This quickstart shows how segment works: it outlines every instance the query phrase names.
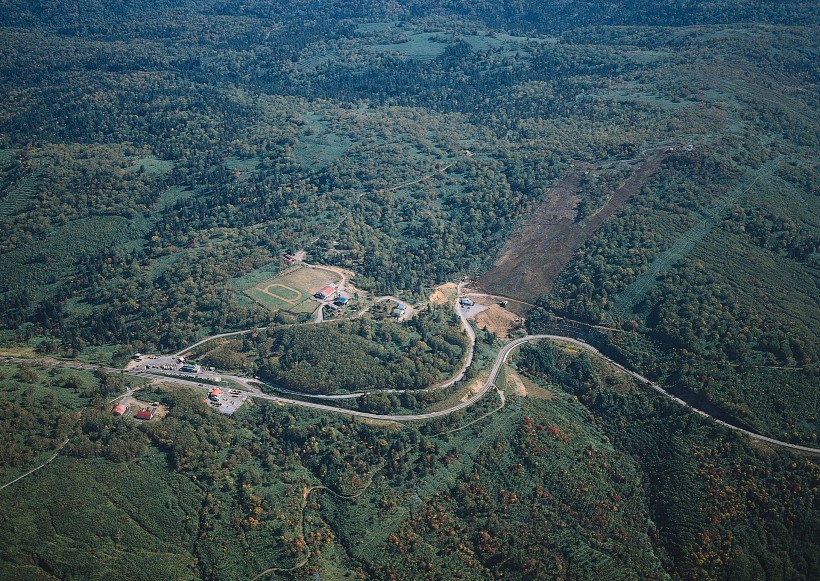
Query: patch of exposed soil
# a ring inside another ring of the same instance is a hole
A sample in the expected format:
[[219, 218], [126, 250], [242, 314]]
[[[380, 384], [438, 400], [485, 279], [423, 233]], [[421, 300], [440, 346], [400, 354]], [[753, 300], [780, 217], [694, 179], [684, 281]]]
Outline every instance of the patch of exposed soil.
[[404, 312], [397, 320], [397, 322], [402, 322], [410, 320], [417, 315], [418, 312], [416, 308], [404, 302], [405, 306], [406, 304]]
[[553, 400], [556, 394], [536, 384], [525, 377], [520, 377], [527, 391], [528, 397], [534, 399]]
[[474, 319], [478, 328], [485, 328], [494, 333], [501, 339], [507, 339], [512, 331], [520, 326], [521, 317], [495, 304], [493, 304], [477, 314]]
[[430, 296], [429, 300], [431, 304], [438, 305], [443, 305], [452, 303], [455, 299], [459, 287], [454, 283], [446, 283], [437, 287]]
[[524, 300], [532, 300], [549, 292], [558, 276], [580, 248], [623, 203], [640, 190], [644, 183], [659, 167], [666, 155], [665, 148], [649, 156], [615, 191], [608, 201], [598, 212], [581, 222], [575, 222], [577, 194], [583, 179], [583, 173], [574, 171], [557, 182], [549, 191], [545, 199], [532, 215], [507, 242], [494, 266], [481, 276], [480, 287], [488, 292]]
[[527, 397], [528, 393], [525, 385], [520, 376], [515, 372], [510, 369], [507, 373], [507, 383], [508, 387], [512, 388], [515, 394], [521, 397]]
[[133, 419], [138, 411], [147, 408], [153, 408], [154, 412], [154, 416], [153, 421], [157, 421], [163, 418], [168, 414], [169, 410], [166, 406], [162, 405], [153, 406], [151, 402], [142, 401], [132, 396], [125, 396], [115, 403], [125, 405], [127, 409], [124, 415], [125, 416]]
[[472, 396], [479, 392], [482, 388], [484, 386], [485, 380], [484, 378], [478, 378], [468, 385], [466, 392], [463, 395], [460, 400], [462, 402], [466, 401]]

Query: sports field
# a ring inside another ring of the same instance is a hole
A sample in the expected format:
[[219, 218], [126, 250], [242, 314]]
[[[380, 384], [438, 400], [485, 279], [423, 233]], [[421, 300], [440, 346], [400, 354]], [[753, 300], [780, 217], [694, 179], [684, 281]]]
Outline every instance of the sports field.
[[326, 285], [338, 282], [339, 276], [331, 272], [311, 267], [301, 266], [260, 282], [244, 290], [245, 294], [262, 305], [272, 310], [284, 310], [294, 313], [313, 313], [319, 305], [311, 299], [312, 295]]

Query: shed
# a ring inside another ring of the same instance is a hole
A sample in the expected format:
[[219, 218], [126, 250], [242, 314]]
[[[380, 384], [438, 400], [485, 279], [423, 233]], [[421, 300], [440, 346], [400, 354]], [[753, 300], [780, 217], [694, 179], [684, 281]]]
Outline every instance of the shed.
[[123, 404], [121, 403], [113, 407], [112, 411], [115, 415], [119, 415], [122, 416], [128, 408]]

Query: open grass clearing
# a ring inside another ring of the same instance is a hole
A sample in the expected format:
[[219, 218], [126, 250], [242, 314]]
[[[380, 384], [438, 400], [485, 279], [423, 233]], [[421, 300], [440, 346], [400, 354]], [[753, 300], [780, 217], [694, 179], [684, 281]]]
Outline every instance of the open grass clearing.
[[373, 52], [395, 52], [406, 58], [416, 60], [432, 60], [443, 54], [447, 47], [447, 43], [436, 40], [441, 37], [441, 33], [421, 32], [406, 35], [404, 42], [385, 44], [375, 44], [370, 46], [369, 50]]
[[193, 194], [193, 190], [187, 187], [181, 186], [172, 186], [162, 192], [156, 204], [157, 209], [163, 211], [173, 207], [178, 201], [190, 198]]
[[[5, 400], [21, 400], [25, 397], [31, 397], [32, 403], [41, 404], [45, 399], [54, 397], [59, 403], [69, 409], [79, 409], [87, 405], [87, 400], [81, 396], [82, 387], [77, 388], [65, 387], [66, 382], [71, 381], [76, 382], [77, 386], [89, 386], [96, 385], [99, 381], [92, 371], [80, 369], [69, 369], [36, 365], [15, 363], [0, 365], [0, 393]], [[21, 374], [25, 376], [25, 380], [21, 379]]]
[[234, 172], [235, 176], [241, 181], [246, 181], [250, 179], [251, 175], [257, 171], [261, 159], [259, 157], [241, 158], [230, 156], [224, 163], [225, 167]]
[[294, 313], [314, 313], [318, 305], [312, 298], [314, 293], [328, 285], [338, 283], [340, 279], [339, 275], [329, 270], [304, 266], [300, 266], [270, 278], [266, 279], [244, 289], [245, 294], [266, 308], [273, 310], [284, 310]]
[[135, 160], [133, 164], [128, 169], [132, 171], [143, 171], [149, 175], [156, 176], [161, 175], [170, 171], [173, 169], [175, 164], [173, 162], [159, 159], [153, 156], [146, 156]]
[[312, 167], [316, 169], [323, 169], [344, 155], [354, 144], [348, 137], [335, 132], [331, 128], [331, 123], [322, 114], [314, 112], [301, 114], [300, 119], [303, 123], [302, 131], [298, 135], [298, 140], [293, 150], [297, 161], [304, 167]]

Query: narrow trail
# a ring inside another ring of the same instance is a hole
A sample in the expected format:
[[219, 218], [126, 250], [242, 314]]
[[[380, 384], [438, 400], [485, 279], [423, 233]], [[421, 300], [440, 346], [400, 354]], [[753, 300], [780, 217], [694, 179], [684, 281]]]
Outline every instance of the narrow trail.
[[[303, 492], [299, 518], [301, 530], [300, 535], [304, 541], [305, 538], [305, 525], [306, 511], [310, 494], [316, 491], [327, 491], [338, 498], [347, 499], [351, 499], [358, 498], [368, 490], [372, 484], [376, 474], [381, 470], [382, 465], [370, 475], [369, 482], [363, 487], [355, 493], [348, 495], [339, 493], [324, 485], [315, 485], [305, 488]], [[273, 573], [282, 572], [291, 572], [297, 570], [306, 565], [313, 553], [308, 548], [308, 554], [294, 565], [288, 568], [284, 568], [272, 567], [261, 572], [252, 578], [251, 581], [255, 581], [260, 578]]]
[[28, 472], [5, 484], [0, 486], [0, 490], [1, 490], [23, 479], [42, 468], [53, 461], [59, 454], [62, 449], [71, 439], [66, 439], [61, 446], [55, 450], [54, 454], [47, 460], [43, 463]]
[[648, 292], [655, 287], [659, 275], [667, 271], [676, 263], [691, 252], [694, 247], [705, 238], [720, 221], [727, 205], [749, 192], [760, 180], [773, 174], [781, 162], [780, 157], [769, 160], [755, 170], [744, 176], [737, 185], [722, 197], [712, 206], [704, 208], [697, 214], [698, 218], [696, 224], [677, 238], [670, 247], [659, 253], [643, 274], [637, 277], [617, 298], [615, 308], [618, 317], [624, 319], [631, 313]]
[[422, 182], [430, 179], [438, 175], [442, 175], [451, 167], [458, 162], [454, 161], [436, 171], [411, 181], [402, 183], [393, 187], [376, 190], [377, 193], [393, 192]]
[[214, 335], [205, 338], [171, 355], [174, 357], [178, 357], [193, 350], [198, 347], [211, 341], [222, 338], [242, 335], [265, 330], [268, 327], [255, 327], [255, 328], [231, 332], [227, 332]]
[[673, 395], [654, 382], [614, 361], [604, 355], [594, 347], [582, 341], [561, 336], [551, 335], [534, 335], [528, 338], [532, 340], [547, 339], [571, 343], [586, 350], [603, 359], [621, 371], [631, 376], [647, 387], [702, 417], [709, 418], [718, 424], [737, 432], [744, 434], [750, 438], [755, 440], [798, 451], [814, 454], [820, 454], [820, 449], [790, 443], [772, 438], [738, 427], [716, 418], [704, 411]]

